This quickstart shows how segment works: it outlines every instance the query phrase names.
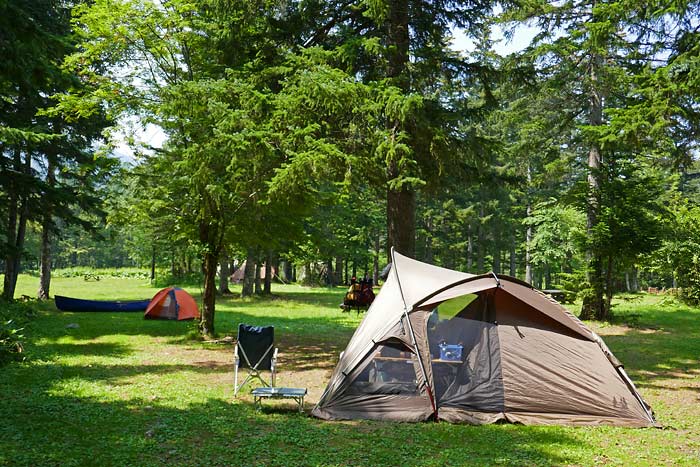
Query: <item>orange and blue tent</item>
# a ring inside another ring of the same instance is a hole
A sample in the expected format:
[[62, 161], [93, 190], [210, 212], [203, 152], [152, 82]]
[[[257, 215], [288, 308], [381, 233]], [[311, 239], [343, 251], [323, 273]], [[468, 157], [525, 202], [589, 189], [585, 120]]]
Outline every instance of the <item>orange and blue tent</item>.
[[147, 307], [144, 316], [145, 319], [159, 319], [182, 320], [197, 319], [200, 315], [196, 302], [192, 296], [183, 289], [176, 287], [169, 287], [159, 291], [150, 302]]

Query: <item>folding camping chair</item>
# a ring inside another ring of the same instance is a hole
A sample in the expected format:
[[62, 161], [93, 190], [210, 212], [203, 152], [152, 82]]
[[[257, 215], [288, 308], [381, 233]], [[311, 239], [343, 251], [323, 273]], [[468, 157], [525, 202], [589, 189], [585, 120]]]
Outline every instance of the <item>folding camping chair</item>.
[[[255, 378], [259, 380], [264, 385], [268, 387], [275, 387], [276, 364], [278, 349], [274, 347], [274, 327], [270, 326], [264, 327], [239, 324], [238, 337], [234, 353], [234, 361], [235, 365], [234, 376], [234, 397], [236, 397], [239, 390], [249, 381]], [[241, 384], [238, 384], [238, 372], [239, 368], [244, 368], [248, 370], [248, 374]], [[261, 371], [271, 371], [271, 381], [269, 383], [261, 376]]]

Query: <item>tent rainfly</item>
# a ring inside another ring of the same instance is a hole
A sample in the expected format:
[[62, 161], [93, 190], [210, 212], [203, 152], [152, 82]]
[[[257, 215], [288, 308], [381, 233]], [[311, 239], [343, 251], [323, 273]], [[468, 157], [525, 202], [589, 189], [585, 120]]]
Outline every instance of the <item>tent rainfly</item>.
[[486, 424], [502, 421], [532, 425], [613, 425], [638, 427], [657, 426], [651, 408], [642, 398], [618, 361], [599, 337], [557, 302], [525, 283], [514, 278], [495, 274], [471, 275], [434, 266], [410, 259], [392, 251], [393, 267], [387, 280], [341, 356], [325, 391], [312, 413], [322, 419], [366, 419], [404, 421], [444, 420], [457, 423]]

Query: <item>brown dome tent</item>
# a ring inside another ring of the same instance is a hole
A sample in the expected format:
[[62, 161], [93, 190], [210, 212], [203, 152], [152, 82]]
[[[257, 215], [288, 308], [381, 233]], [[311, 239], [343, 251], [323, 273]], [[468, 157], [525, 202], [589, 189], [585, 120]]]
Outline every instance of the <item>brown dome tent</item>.
[[194, 319], [199, 318], [199, 313], [197, 305], [193, 297], [184, 290], [180, 288], [169, 287], [159, 291], [153, 298], [146, 309], [144, 316], [145, 319], [159, 319], [182, 320]]
[[515, 278], [493, 274], [470, 275], [422, 263], [392, 252], [393, 264], [389, 277], [341, 356], [324, 393], [312, 413], [323, 419], [368, 419], [406, 421], [437, 419], [460, 423], [483, 424], [504, 421], [523, 424], [610, 425], [643, 427], [656, 425], [651, 409], [643, 400], [620, 364], [600, 338], [557, 302]]

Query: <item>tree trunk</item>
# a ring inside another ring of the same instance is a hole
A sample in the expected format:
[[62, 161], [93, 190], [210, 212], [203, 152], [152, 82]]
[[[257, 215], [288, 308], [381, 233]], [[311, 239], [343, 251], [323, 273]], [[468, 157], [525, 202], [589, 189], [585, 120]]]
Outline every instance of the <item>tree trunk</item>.
[[[415, 222], [416, 196], [414, 188], [407, 184], [392, 187], [392, 183], [409, 174], [403, 173], [396, 157], [391, 157], [387, 165], [387, 180], [390, 184], [387, 188], [387, 257], [391, 262], [390, 253], [392, 246], [397, 252], [415, 258], [415, 239], [416, 227]], [[407, 93], [410, 88], [410, 82], [408, 78], [409, 48], [409, 11], [408, 2], [404, 0], [389, 0], [387, 9], [386, 40], [388, 53], [387, 60], [387, 75], [393, 85]], [[394, 144], [398, 144], [397, 137], [402, 128], [402, 123], [397, 120], [386, 122]]]
[[[606, 303], [604, 299], [604, 286], [605, 280], [603, 276], [602, 258], [599, 252], [599, 245], [589, 244], [586, 254], [588, 266], [587, 271], [587, 278], [590, 285], [590, 291], [583, 301], [581, 315], [582, 319], [589, 319], [600, 316], [607, 316]], [[588, 194], [587, 217], [587, 228], [588, 238], [594, 238], [593, 234], [598, 222], [600, 206], [601, 174], [601, 148], [597, 142], [593, 142], [590, 147], [588, 157]], [[598, 77], [598, 72], [602, 65], [602, 59], [600, 55], [594, 54], [591, 60], [590, 77], [591, 87], [589, 95], [590, 105], [588, 118], [590, 126], [599, 126], [603, 124], [603, 97], [599, 88]]]
[[[14, 253], [16, 246], [18, 214], [20, 197], [18, 184], [13, 177], [10, 177], [8, 183], [8, 207], [6, 252], [4, 260], [4, 264], [5, 268], [4, 273], [3, 296], [7, 300], [13, 300], [16, 283], [16, 275], [15, 268]], [[19, 171], [21, 168], [21, 152], [20, 148], [15, 148], [14, 153], [14, 170]]]
[[636, 266], [632, 266], [632, 276], [631, 287], [632, 285], [631, 291], [635, 293], [639, 291], [638, 270]]
[[484, 212], [483, 203], [480, 206], [480, 219], [477, 225], [477, 274], [483, 274], [484, 272], [485, 253], [484, 242], [485, 244], [484, 226], [481, 220], [484, 216]]
[[512, 277], [516, 277], [517, 272], [516, 249], [516, 244], [515, 237], [511, 237], [510, 254], [510, 260], [509, 275]]
[[241, 298], [249, 297], [253, 295], [254, 280], [255, 272], [255, 265], [254, 250], [248, 247], [246, 258], [241, 295]]
[[334, 287], [335, 283], [334, 282], [335, 276], [333, 268], [333, 260], [334, 259], [330, 258], [326, 261], [326, 285], [330, 287]]
[[289, 260], [285, 260], [284, 263], [284, 270], [285, 280], [288, 282], [293, 282], [294, 280], [292, 268], [292, 264]]
[[472, 225], [469, 221], [467, 228], [467, 272], [472, 272], [473, 264], [473, 248], [472, 229]]
[[272, 267], [273, 255], [271, 250], [267, 250], [265, 266], [265, 274], [263, 290], [263, 294], [267, 295], [271, 295], [271, 284], [273, 276], [273, 271]]
[[219, 283], [218, 290], [219, 294], [223, 295], [227, 294], [231, 294], [231, 290], [229, 288], [229, 278], [231, 273], [230, 260], [227, 254], [223, 254], [220, 262], [219, 273]]
[[[5, 271], [3, 297], [10, 301], [14, 298], [26, 234], [26, 228], [29, 216], [29, 196], [27, 192], [27, 187], [14, 183], [11, 185], [15, 192], [14, 201], [12, 193], [10, 193], [10, 208], [7, 237], [8, 235], [8, 244], [7, 253], [5, 261]], [[31, 173], [31, 156], [29, 153], [25, 154], [25, 159], [23, 164], [21, 158], [21, 150], [17, 148], [14, 155], [14, 163], [16, 170], [28, 175]]]
[[254, 271], [254, 292], [257, 296], [258, 295], [262, 294], [261, 277], [261, 268], [259, 262], [260, 261], [256, 261]]
[[304, 270], [303, 283], [307, 284], [311, 284], [313, 282], [311, 264], [307, 262], [305, 263], [304, 264]]
[[[387, 255], [388, 261], [392, 261], [390, 252], [392, 245], [397, 252], [410, 257], [415, 257], [415, 220], [416, 198], [414, 189], [403, 189], [397, 190], [387, 189], [387, 231], [388, 235], [387, 248]], [[399, 177], [398, 169], [394, 170], [390, 169], [388, 178], [393, 179]]]
[[336, 285], [341, 284], [342, 284], [343, 280], [343, 259], [340, 257], [336, 257], [335, 260], [334, 278], [334, 282]]
[[377, 285], [379, 281], [379, 266], [380, 244], [380, 239], [378, 235], [375, 237], [373, 257], [373, 285]]
[[151, 268], [150, 279], [151, 283], [155, 282], [156, 274], [156, 245], [154, 240], [152, 247]]
[[425, 222], [425, 229], [427, 233], [424, 237], [423, 248], [423, 258], [420, 259], [423, 261], [432, 264], [434, 263], [434, 254], [432, 244], [433, 230], [433, 226], [430, 218], [426, 218], [424, 222]]
[[36, 297], [41, 300], [45, 300], [49, 299], [50, 292], [51, 272], [51, 215], [45, 213], [42, 228], [42, 238], [40, 264], [40, 286]]
[[200, 331], [203, 336], [213, 336], [215, 331], [214, 326], [214, 318], [216, 291], [216, 276], [218, 260], [218, 255], [214, 252], [208, 252], [204, 254], [203, 262], [204, 286], [202, 301], [203, 301], [203, 308], [200, 321]]
[[500, 274], [501, 272], [501, 252], [499, 248], [496, 248], [494, 252], [493, 259], [493, 270], [496, 274]]
[[[50, 292], [51, 272], [51, 263], [52, 259], [51, 250], [51, 234], [53, 207], [51, 201], [47, 197], [43, 212], [42, 227], [41, 253], [40, 258], [40, 285], [37, 295], [38, 299], [43, 300], [49, 299]], [[53, 188], [56, 182], [55, 173], [54, 160], [51, 154], [47, 154], [47, 171], [46, 182], [49, 187]]]
[[610, 319], [611, 301], [614, 293], [612, 281], [613, 279], [613, 256], [611, 253], [607, 258], [606, 279], [605, 288], [606, 292], [605, 305], [601, 310], [604, 314], [595, 317], [597, 320], [606, 321]]
[[[525, 282], [533, 285], [533, 270], [531, 256], [531, 250], [533, 235], [532, 225], [528, 224], [526, 232], [526, 244], [525, 267]], [[526, 213], [528, 220], [532, 214], [532, 206], [529, 194], [528, 195]], [[528, 192], [532, 179], [531, 168], [528, 162], [527, 172]]]

